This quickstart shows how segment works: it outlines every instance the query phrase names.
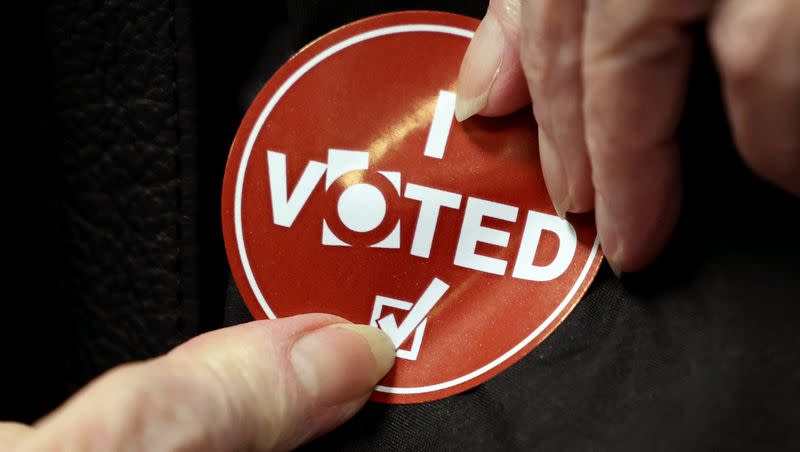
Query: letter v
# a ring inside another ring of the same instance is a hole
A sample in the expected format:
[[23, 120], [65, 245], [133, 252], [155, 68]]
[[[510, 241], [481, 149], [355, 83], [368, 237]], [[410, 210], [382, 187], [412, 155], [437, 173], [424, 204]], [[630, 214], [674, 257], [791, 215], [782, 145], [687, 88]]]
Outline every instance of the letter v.
[[274, 223], [279, 226], [290, 227], [306, 203], [312, 192], [326, 171], [326, 164], [314, 161], [309, 161], [294, 189], [291, 196], [287, 196], [288, 186], [286, 166], [286, 157], [283, 153], [272, 151], [267, 151], [268, 173]]

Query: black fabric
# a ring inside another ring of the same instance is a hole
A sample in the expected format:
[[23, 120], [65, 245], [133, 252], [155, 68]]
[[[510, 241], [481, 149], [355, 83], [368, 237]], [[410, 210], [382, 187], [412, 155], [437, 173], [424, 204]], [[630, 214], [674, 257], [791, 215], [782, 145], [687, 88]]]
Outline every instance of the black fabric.
[[[486, 2], [292, 0], [246, 4], [147, 0], [131, 1], [34, 3], [27, 12], [25, 48], [27, 147], [13, 155], [26, 170], [27, 189], [15, 189], [8, 219], [15, 231], [9, 237], [25, 247], [7, 258], [17, 265], [3, 316], [4, 350], [0, 405], [1, 417], [31, 421], [55, 406], [88, 379], [121, 362], [154, 356], [200, 331], [249, 319], [235, 286], [229, 284], [219, 223], [220, 186], [228, 147], [243, 114], [258, 89], [291, 54], [320, 35], [353, 20], [389, 10], [437, 9], [481, 17]], [[550, 338], [506, 372], [469, 392], [435, 402], [404, 406], [370, 404], [349, 423], [309, 445], [305, 449], [363, 450], [460, 449], [621, 450], [800, 449], [800, 360], [798, 255], [800, 251], [800, 202], [752, 176], [734, 152], [708, 51], [702, 45], [697, 52], [686, 113], [680, 130], [685, 182], [684, 206], [678, 228], [664, 255], [646, 271], [617, 280], [604, 265], [582, 302]]]

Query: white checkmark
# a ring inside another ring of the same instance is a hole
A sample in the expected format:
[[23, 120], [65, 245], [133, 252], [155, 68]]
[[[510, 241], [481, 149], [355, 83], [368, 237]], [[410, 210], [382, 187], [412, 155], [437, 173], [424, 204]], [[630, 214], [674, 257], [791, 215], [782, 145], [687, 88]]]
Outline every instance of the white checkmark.
[[394, 314], [390, 314], [382, 318], [377, 322], [382, 330], [390, 337], [396, 348], [399, 348], [403, 343], [424, 319], [449, 288], [449, 285], [435, 277], [407, 315], [404, 321], [398, 327]]

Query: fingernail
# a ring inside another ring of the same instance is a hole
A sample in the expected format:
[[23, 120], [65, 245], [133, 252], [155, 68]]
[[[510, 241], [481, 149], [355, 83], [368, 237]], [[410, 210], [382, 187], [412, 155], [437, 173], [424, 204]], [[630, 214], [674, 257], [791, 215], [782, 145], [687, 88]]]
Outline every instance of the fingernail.
[[565, 219], [566, 215], [570, 208], [570, 200], [568, 196], [563, 198], [561, 202], [554, 202], [554, 207], [558, 216], [562, 219]]
[[544, 180], [553, 205], [559, 217], [564, 219], [571, 206], [571, 202], [561, 159], [548, 136], [539, 127], [539, 145], [540, 159]]
[[455, 116], [458, 121], [463, 121], [481, 111], [486, 107], [491, 89], [502, 64], [503, 55], [505, 48], [505, 40], [502, 30], [498, 21], [492, 13], [488, 12], [478, 27], [463, 59], [458, 78]]
[[619, 278], [623, 275], [623, 269], [619, 259], [621, 251], [617, 228], [609, 211], [605, 198], [601, 192], [595, 192], [595, 216], [598, 233], [605, 258], [616, 277]]
[[609, 266], [614, 274], [618, 279], [622, 277], [623, 273], [621, 266], [617, 263], [612, 259], [612, 258], [608, 257], [606, 259], [608, 263]]
[[379, 329], [365, 325], [349, 324], [335, 324], [310, 332], [296, 341], [290, 352], [290, 360], [298, 379], [310, 396], [325, 405], [337, 405], [369, 393], [377, 383], [392, 367], [395, 357], [395, 349], [389, 337]]
[[388, 335], [380, 329], [371, 326], [360, 324], [334, 324], [331, 328], [339, 328], [356, 334], [366, 341], [369, 346], [376, 363], [376, 383], [390, 370], [394, 363], [396, 354], [396, 348]]

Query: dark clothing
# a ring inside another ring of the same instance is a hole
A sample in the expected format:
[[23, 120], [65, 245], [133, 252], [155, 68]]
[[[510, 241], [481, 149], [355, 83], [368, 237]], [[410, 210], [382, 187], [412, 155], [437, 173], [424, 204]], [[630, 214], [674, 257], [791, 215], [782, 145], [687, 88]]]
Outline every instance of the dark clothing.
[[[27, 84], [25, 148], [16, 150], [6, 172], [23, 173], [26, 183], [7, 193], [13, 198], [6, 217], [14, 228], [7, 241], [24, 249], [9, 251], [14, 287], [0, 315], [6, 333], [0, 417], [30, 421], [49, 411], [94, 376], [119, 363], [154, 356], [203, 331], [250, 319], [229, 276], [220, 227], [220, 189], [228, 148], [246, 108], [264, 82], [294, 51], [333, 28], [363, 17], [392, 10], [436, 9], [482, 17], [485, 2], [291, 0], [253, 3], [113, 0], [104, 2], [72, 1], [29, 6], [23, 66]], [[604, 265], [585, 297], [564, 323], [538, 348], [496, 378], [466, 393], [422, 405], [392, 406], [371, 403], [349, 423], [307, 447], [346, 449], [517, 449], [568, 450], [800, 449], [800, 274], [800, 201], [755, 178], [734, 152], [721, 101], [719, 84], [705, 45], [698, 46], [688, 102], [680, 131], [685, 183], [684, 204], [679, 225], [664, 255], [645, 271], [618, 281]]]

